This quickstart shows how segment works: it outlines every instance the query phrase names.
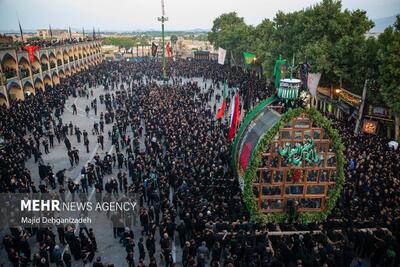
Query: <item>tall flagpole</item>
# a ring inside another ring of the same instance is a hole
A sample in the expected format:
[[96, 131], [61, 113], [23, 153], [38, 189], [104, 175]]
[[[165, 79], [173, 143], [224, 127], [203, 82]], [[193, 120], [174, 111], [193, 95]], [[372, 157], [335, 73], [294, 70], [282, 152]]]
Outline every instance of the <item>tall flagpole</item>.
[[18, 21], [20, 33], [22, 42], [24, 43], [24, 40], [23, 33], [19, 18], [18, 17]]
[[161, 0], [162, 16], [158, 18], [158, 21], [160, 21], [162, 26], [162, 51], [163, 69], [163, 84], [165, 87], [166, 77], [166, 69], [165, 50], [165, 44], [164, 27], [164, 23], [169, 20], [168, 19], [165, 15], [164, 0]]
[[16, 12], [16, 16], [18, 20], [19, 27], [21, 38], [23, 44], [24, 42], [23, 32], [22, 29], [21, 24], [19, 19], [18, 12]]

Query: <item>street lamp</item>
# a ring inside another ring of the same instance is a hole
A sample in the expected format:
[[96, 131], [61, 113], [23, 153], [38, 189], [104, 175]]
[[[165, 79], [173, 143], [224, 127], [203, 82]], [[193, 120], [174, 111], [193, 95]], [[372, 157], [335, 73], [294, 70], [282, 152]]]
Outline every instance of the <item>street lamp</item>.
[[162, 26], [162, 51], [163, 69], [163, 84], [165, 87], [166, 75], [166, 68], [165, 51], [165, 44], [164, 27], [164, 23], [169, 20], [167, 19], [169, 18], [165, 17], [164, 0], [161, 0], [162, 12], [162, 16], [160, 17], [158, 17], [158, 21], [160, 21]]

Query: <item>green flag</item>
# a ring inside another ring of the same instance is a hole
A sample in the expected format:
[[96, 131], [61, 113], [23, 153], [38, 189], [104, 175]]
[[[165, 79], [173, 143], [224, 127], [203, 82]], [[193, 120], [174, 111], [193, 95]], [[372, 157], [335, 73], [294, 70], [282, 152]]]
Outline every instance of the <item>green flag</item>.
[[249, 52], [245, 51], [247, 52], [244, 52], [244, 62], [246, 65], [250, 65], [250, 64], [254, 63], [254, 62], [256, 59], [256, 55], [253, 53]]
[[332, 113], [332, 105], [329, 103], [327, 107], [328, 112], [331, 113]]
[[226, 100], [227, 94], [227, 80], [225, 80], [224, 85], [223, 96], [223, 100]]
[[281, 55], [280, 54], [278, 60], [276, 60], [274, 68], [274, 76], [276, 77], [275, 82], [275, 87], [276, 89], [279, 88], [280, 84], [281, 76], [282, 78], [282, 73], [281, 66], [286, 64], [286, 60], [283, 60]]

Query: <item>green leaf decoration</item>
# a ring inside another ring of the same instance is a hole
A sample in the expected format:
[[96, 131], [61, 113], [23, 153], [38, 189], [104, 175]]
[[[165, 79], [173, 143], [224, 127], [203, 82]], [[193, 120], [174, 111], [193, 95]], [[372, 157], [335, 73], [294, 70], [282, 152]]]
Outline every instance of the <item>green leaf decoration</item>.
[[[336, 201], [339, 197], [342, 191], [343, 185], [345, 180], [344, 175], [344, 165], [345, 161], [344, 156], [344, 146], [337, 131], [332, 126], [329, 120], [326, 118], [314, 108], [305, 109], [300, 107], [301, 108], [292, 109], [285, 113], [277, 123], [264, 134], [257, 146], [250, 161], [244, 176], [244, 183], [243, 198], [250, 213], [253, 221], [264, 223], [281, 223], [288, 220], [288, 214], [283, 212], [269, 213], [265, 214], [259, 208], [252, 190], [252, 186], [255, 180], [257, 172], [257, 169], [261, 162], [262, 154], [264, 152], [268, 145], [278, 132], [282, 128], [293, 119], [304, 113], [313, 121], [316, 126], [324, 128], [328, 136], [332, 142], [332, 146], [336, 155], [336, 169], [337, 175], [335, 187], [329, 196], [326, 201], [326, 207], [324, 211], [306, 212], [300, 213], [297, 220], [298, 223], [306, 224], [312, 222], [320, 222], [325, 220], [335, 206]], [[312, 157], [311, 156], [312, 160], [318, 160]], [[282, 153], [288, 153], [287, 149], [285, 152]]]

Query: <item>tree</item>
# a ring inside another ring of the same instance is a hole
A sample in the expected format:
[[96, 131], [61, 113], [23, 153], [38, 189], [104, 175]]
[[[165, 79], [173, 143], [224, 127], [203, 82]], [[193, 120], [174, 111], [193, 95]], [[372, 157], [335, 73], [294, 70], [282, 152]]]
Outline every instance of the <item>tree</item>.
[[[272, 77], [274, 62], [281, 55], [290, 61], [294, 55], [296, 63], [307, 61], [312, 67], [312, 72], [322, 72], [321, 83], [326, 86], [341, 86], [360, 95], [366, 78], [370, 81], [367, 85], [377, 88], [376, 81], [379, 66], [377, 57], [378, 47], [377, 41], [373, 39], [367, 39], [365, 35], [375, 24], [368, 18], [366, 12], [361, 10], [343, 10], [341, 2], [336, 0], [322, 0], [321, 2], [306, 9], [289, 13], [278, 12], [272, 20], [265, 19], [255, 27], [246, 24], [243, 19], [234, 12], [223, 14], [214, 20], [212, 29], [208, 34], [208, 39], [216, 48], [221, 47], [228, 50], [228, 59], [231, 55], [236, 59], [242, 59], [245, 50], [255, 52], [257, 56], [257, 64], [261, 64], [266, 77]], [[373, 96], [374, 101], [380, 98]], [[370, 90], [370, 94], [377, 91]]]
[[234, 58], [230, 58], [238, 62], [243, 62], [243, 52], [250, 49], [253, 42], [253, 38], [252, 34], [254, 33], [254, 27], [246, 25], [243, 18], [237, 16], [236, 12], [230, 12], [232, 13], [223, 14], [214, 20], [212, 30], [208, 34], [208, 39], [216, 48], [221, 47], [231, 52], [229, 55]]
[[385, 31], [380, 35], [378, 40], [379, 44], [378, 57], [380, 63], [379, 66], [379, 76], [378, 80], [383, 98], [385, 102], [395, 114], [395, 133], [396, 139], [399, 139], [400, 109], [400, 44], [400, 16], [397, 16], [396, 21], [393, 27], [391, 26], [385, 29]]
[[341, 1], [325, 0], [320, 3], [304, 10], [288, 13], [278, 12], [273, 20], [274, 30], [271, 36], [272, 40], [271, 45], [268, 49], [274, 59], [281, 54], [286, 58], [296, 57], [296, 61], [301, 62], [306, 61], [311, 64], [313, 72], [323, 72], [322, 82], [328, 85], [337, 85], [341, 83], [348, 85], [350, 90], [357, 89], [361, 89], [366, 75], [360, 72], [358, 73], [363, 78], [353, 76], [363, 58], [363, 52], [365, 39], [364, 35], [369, 29], [373, 27], [373, 22], [368, 19], [365, 11], [358, 10], [352, 11], [346, 10], [342, 11]]
[[269, 66], [273, 66], [274, 60], [271, 53], [270, 49], [273, 41], [271, 37], [274, 30], [274, 26], [272, 21], [268, 19], [264, 19], [254, 30], [253, 39], [252, 50], [257, 52], [257, 59], [256, 64], [260, 64], [264, 72], [267, 77], [272, 77], [272, 68], [269, 68]]
[[208, 33], [208, 39], [212, 44], [219, 45], [219, 36], [224, 30], [226, 31], [227, 29], [235, 27], [236, 25], [245, 24], [243, 18], [238, 17], [236, 12], [229, 12], [231, 13], [227, 13], [223, 14], [215, 19], [214, 18], [213, 24], [213, 28], [212, 26], [211, 32]]
[[144, 38], [128, 37], [107, 37], [103, 38], [103, 45], [113, 45], [127, 49], [129, 49], [138, 45], [148, 45], [148, 43], [146, 39]]

